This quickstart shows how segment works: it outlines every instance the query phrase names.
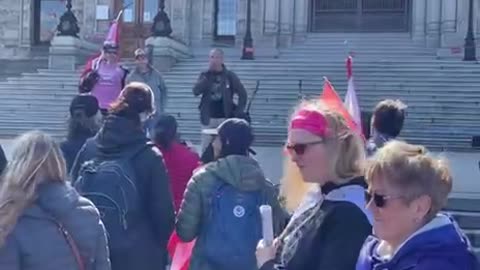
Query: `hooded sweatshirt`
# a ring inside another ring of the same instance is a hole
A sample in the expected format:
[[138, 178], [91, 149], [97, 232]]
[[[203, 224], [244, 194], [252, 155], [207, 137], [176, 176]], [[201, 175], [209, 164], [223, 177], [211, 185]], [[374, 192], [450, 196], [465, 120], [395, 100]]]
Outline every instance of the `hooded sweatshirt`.
[[100, 220], [99, 213], [92, 203], [79, 195], [70, 185], [64, 182], [49, 182], [39, 187], [37, 200], [23, 212], [19, 218], [12, 233], [8, 236], [5, 245], [0, 248], [0, 269], [8, 270], [13, 269], [31, 270], [44, 269], [54, 270], [73, 269], [79, 269], [78, 265], [70, 247], [58, 227], [57, 222], [62, 224], [72, 237], [83, 259], [86, 269], [106, 270], [110, 269], [109, 255], [105, 230]]
[[158, 269], [166, 265], [167, 255], [166, 247], [174, 226], [174, 214], [172, 194], [168, 177], [161, 153], [157, 147], [150, 145], [138, 119], [132, 119], [114, 114], [107, 116], [103, 126], [95, 138], [89, 139], [78, 155], [72, 173], [77, 180], [79, 167], [86, 161], [96, 158], [103, 160], [120, 158], [133, 150], [144, 148], [132, 160], [132, 165], [135, 172], [135, 184], [143, 203], [136, 209], [129, 209], [130, 213], [127, 218], [128, 224], [135, 224], [135, 226], [130, 226], [125, 236], [125, 241], [129, 242], [129, 248], [121, 252], [112, 252], [116, 247], [111, 247], [111, 253], [112, 269], [119, 270], [137, 269], [148, 270]]
[[[262, 190], [267, 197], [269, 205], [273, 208], [273, 216], [274, 230], [277, 235], [280, 231], [282, 225], [285, 221], [286, 216], [281, 208], [276, 197], [277, 195], [273, 185], [266, 179], [257, 161], [247, 156], [231, 155], [209, 164], [199, 169], [189, 181], [181, 207], [177, 217], [176, 228], [178, 236], [184, 241], [188, 242], [200, 236], [202, 225], [205, 224], [204, 213], [210, 212], [208, 201], [218, 181], [224, 181], [228, 184], [242, 191], [257, 191]], [[206, 270], [213, 269], [202, 257], [202, 247], [197, 243], [193, 252], [190, 266], [190, 270]]]
[[460, 230], [458, 226], [453, 219], [443, 214], [438, 214], [434, 219], [421, 228], [406, 240], [393, 254], [389, 254], [386, 250], [386, 243], [376, 237], [372, 236], [367, 239], [361, 251], [357, 265], [355, 270], [375, 270], [379, 269], [400, 270], [408, 270], [412, 269], [419, 270], [477, 270], [479, 266], [477, 260], [472, 252], [470, 244], [467, 238]]

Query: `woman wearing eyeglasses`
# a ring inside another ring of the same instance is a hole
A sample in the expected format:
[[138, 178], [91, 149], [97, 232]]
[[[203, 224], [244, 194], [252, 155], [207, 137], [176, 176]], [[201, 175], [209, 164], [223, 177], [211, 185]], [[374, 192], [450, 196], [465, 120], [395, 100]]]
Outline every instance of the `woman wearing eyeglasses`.
[[259, 244], [257, 250], [257, 263], [260, 270], [282, 269], [293, 270], [324, 270], [328, 269], [337, 270], [354, 270], [362, 244], [371, 232], [371, 227], [366, 214], [362, 210], [364, 203], [365, 189], [361, 183], [356, 184], [351, 181], [363, 174], [365, 154], [362, 142], [358, 135], [347, 127], [344, 119], [340, 114], [325, 107], [321, 102], [308, 102], [300, 105], [292, 117], [289, 127], [287, 149], [291, 159], [298, 167], [303, 180], [317, 188], [307, 194], [301, 205], [295, 210], [288, 225], [272, 246], [266, 246], [262, 240]]
[[375, 236], [370, 237], [366, 242], [361, 252], [356, 270], [371, 270], [378, 269], [401, 270], [407, 269], [418, 270], [471, 270], [478, 269], [478, 262], [470, 251], [469, 241], [461, 232], [455, 222], [447, 216], [438, 213], [445, 205], [452, 186], [452, 178], [445, 163], [428, 155], [422, 146], [417, 146], [397, 141], [392, 141], [379, 150], [374, 157], [366, 172], [366, 178], [369, 186], [367, 194], [368, 208], [372, 210], [374, 217], [373, 227]]

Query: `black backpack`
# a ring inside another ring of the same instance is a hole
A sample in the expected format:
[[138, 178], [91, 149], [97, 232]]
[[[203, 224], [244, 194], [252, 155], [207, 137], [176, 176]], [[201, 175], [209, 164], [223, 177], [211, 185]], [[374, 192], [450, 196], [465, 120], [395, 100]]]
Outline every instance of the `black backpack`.
[[126, 233], [129, 228], [128, 220], [131, 220], [132, 212], [137, 212], [140, 207], [140, 197], [136, 185], [137, 181], [135, 172], [132, 161], [136, 156], [151, 145], [145, 145], [128, 152], [118, 159], [108, 159], [104, 160], [96, 159], [87, 162], [83, 164], [76, 182], [75, 187], [81, 195], [92, 201], [98, 209], [107, 232], [109, 246], [111, 250], [124, 250], [130, 248], [129, 243], [126, 239]]

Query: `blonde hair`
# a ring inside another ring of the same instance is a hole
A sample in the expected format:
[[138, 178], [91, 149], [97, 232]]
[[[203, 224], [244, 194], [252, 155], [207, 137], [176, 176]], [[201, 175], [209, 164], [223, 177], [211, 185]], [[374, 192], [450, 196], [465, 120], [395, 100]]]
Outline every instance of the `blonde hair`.
[[[328, 123], [328, 134], [325, 140], [325, 145], [330, 149], [331, 159], [331, 173], [337, 178], [330, 180], [342, 183], [350, 181], [354, 177], [363, 175], [366, 163], [366, 157], [364, 145], [362, 139], [359, 134], [349, 128], [343, 116], [335, 110], [329, 108], [324, 102], [316, 100], [311, 100], [302, 102], [296, 107], [292, 116], [296, 115], [301, 110], [308, 110], [315, 111], [323, 115], [326, 119]], [[296, 164], [290, 160], [286, 160], [284, 164], [284, 175], [282, 181], [281, 196], [285, 199], [287, 209], [291, 211], [297, 208], [305, 195], [315, 184], [305, 183]]]
[[287, 211], [294, 212], [299, 206], [303, 199], [305, 195], [313, 186], [317, 186], [316, 184], [308, 183], [304, 181], [302, 176], [297, 165], [288, 157], [284, 159], [283, 172], [283, 176], [281, 181], [280, 196], [282, 200]]
[[404, 142], [393, 140], [388, 143], [384, 146], [374, 155], [367, 168], [366, 173], [367, 184], [371, 185], [373, 180], [380, 178], [398, 190], [398, 194], [402, 194], [404, 200], [408, 203], [423, 195], [427, 195], [431, 200], [431, 209], [425, 218], [427, 221], [433, 218], [447, 203], [448, 195], [452, 189], [452, 177], [448, 166], [445, 160], [432, 157], [423, 146], [413, 145]]
[[362, 139], [359, 134], [349, 128], [343, 116], [337, 111], [332, 109], [322, 101], [313, 100], [311, 101], [304, 101], [299, 105], [293, 114], [294, 115], [301, 110], [308, 110], [315, 111], [323, 115], [326, 119], [328, 123], [328, 134], [326, 138], [324, 138], [326, 147], [330, 149], [332, 164], [332, 173], [338, 179], [333, 179], [331, 180], [345, 181], [357, 176], [363, 175], [366, 159], [365, 148]]
[[24, 134], [15, 140], [15, 145], [11, 161], [8, 164], [1, 178], [0, 187], [0, 247], [4, 245], [6, 239], [14, 228], [19, 217], [28, 206], [34, 202], [37, 197], [37, 190], [40, 185], [48, 181], [57, 182], [64, 182], [67, 177], [67, 171], [64, 158], [59, 147], [52, 137], [40, 131], [33, 131]]

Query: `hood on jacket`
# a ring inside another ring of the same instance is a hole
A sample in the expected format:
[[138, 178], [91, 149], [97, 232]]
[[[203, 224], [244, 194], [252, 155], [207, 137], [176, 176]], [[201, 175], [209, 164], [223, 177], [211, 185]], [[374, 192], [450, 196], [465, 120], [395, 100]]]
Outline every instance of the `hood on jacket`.
[[113, 114], [107, 116], [103, 126], [96, 136], [96, 144], [100, 154], [106, 156], [116, 156], [122, 154], [126, 149], [130, 149], [140, 145], [145, 144], [148, 140], [141, 126], [139, 126], [137, 121], [124, 117]]
[[322, 192], [325, 196], [325, 200], [336, 201], [347, 201], [352, 203], [359, 207], [366, 216], [371, 225], [373, 220], [373, 216], [371, 212], [366, 208], [365, 197], [365, 192], [367, 185], [363, 176], [355, 177], [345, 184], [337, 185], [331, 183], [327, 183], [326, 185], [322, 186]]
[[57, 217], [63, 216], [69, 213], [74, 209], [80, 206], [92, 206], [87, 200], [80, 200], [80, 196], [72, 186], [67, 182], [49, 182], [40, 186], [38, 190], [38, 197], [34, 204], [25, 210], [25, 215], [38, 218], [45, 218], [45, 212]]
[[463, 234], [454, 220], [450, 217], [444, 214], [438, 214], [433, 220], [421, 228], [411, 236], [392, 254], [386, 253], [385, 243], [381, 240], [372, 236], [366, 242], [360, 255], [358, 269], [373, 269], [369, 267], [365, 267], [365, 265], [383, 265], [379, 268], [400, 269], [406, 265], [417, 265], [421, 259], [423, 263], [430, 261], [438, 263], [443, 261], [453, 265], [457, 265], [461, 269], [476, 269], [477, 261], [472, 251], [470, 243], [467, 237]]
[[237, 188], [244, 191], [253, 191], [258, 190], [264, 186], [266, 179], [257, 161], [250, 157], [237, 155], [231, 155], [208, 164], [204, 169], [206, 173], [209, 173], [214, 175], [220, 179]]

